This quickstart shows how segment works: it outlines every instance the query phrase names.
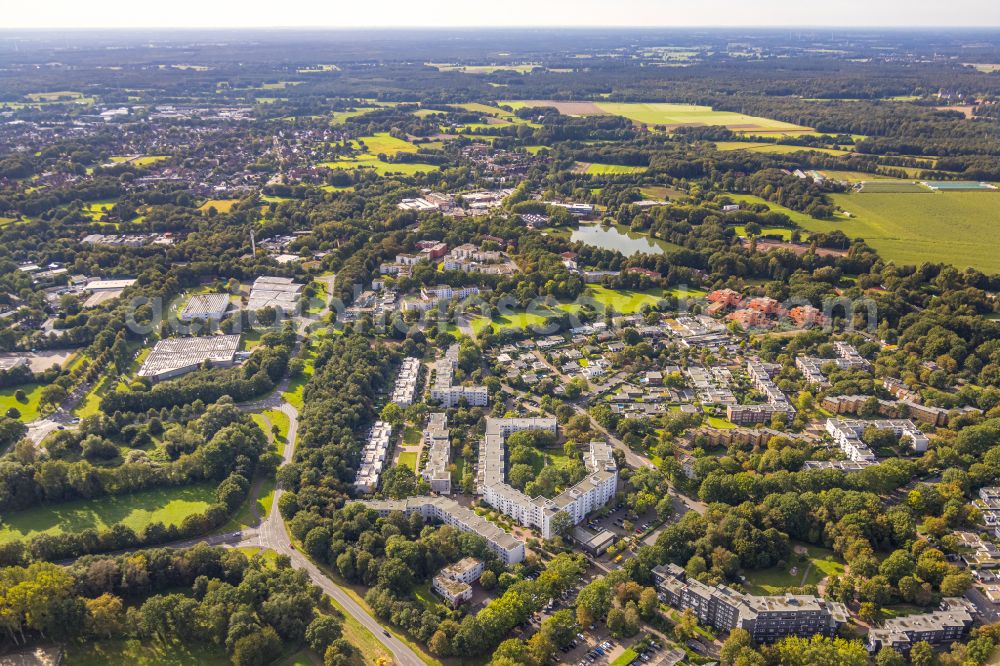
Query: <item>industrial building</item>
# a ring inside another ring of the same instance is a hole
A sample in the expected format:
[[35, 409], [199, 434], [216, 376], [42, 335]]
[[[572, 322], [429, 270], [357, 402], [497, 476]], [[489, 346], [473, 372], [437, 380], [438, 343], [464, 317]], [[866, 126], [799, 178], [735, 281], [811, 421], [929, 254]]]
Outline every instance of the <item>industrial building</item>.
[[139, 377], [145, 377], [155, 381], [159, 381], [179, 376], [197, 369], [207, 362], [212, 367], [229, 367], [233, 365], [240, 345], [240, 334], [212, 336], [179, 338], [170, 338], [158, 341], [145, 360], [137, 373]]
[[303, 285], [294, 283], [291, 278], [266, 276], [261, 276], [256, 279], [252, 286], [247, 305], [248, 310], [254, 312], [269, 307], [280, 310], [284, 313], [291, 313], [295, 312], [302, 295]]
[[211, 321], [218, 321], [222, 319], [230, 306], [229, 294], [219, 293], [211, 294], [197, 294], [192, 296], [179, 315], [180, 321], [189, 322], [194, 320]]

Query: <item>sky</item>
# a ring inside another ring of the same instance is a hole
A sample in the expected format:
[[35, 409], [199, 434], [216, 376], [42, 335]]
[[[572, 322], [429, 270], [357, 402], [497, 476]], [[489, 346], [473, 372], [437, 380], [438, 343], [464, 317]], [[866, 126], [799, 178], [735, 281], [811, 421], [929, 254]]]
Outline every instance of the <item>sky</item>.
[[8, 0], [0, 14], [0, 28], [171, 28], [325, 27], [334, 28], [372, 27], [561, 26], [573, 27], [666, 26], [766, 27], [770, 26], [903, 27], [1000, 26], [1000, 3], [996, 0], [842, 0], [823, 2], [800, 0], [273, 0], [36, 0], [32, 1]]

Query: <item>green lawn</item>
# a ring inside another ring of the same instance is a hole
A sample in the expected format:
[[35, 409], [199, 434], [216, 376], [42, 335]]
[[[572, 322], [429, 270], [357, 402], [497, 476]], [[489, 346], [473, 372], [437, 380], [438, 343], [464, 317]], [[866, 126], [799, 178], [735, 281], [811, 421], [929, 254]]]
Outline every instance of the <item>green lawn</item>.
[[794, 222], [805, 228], [811, 223], [818, 222], [815, 219], [803, 213], [790, 209], [779, 204], [768, 201], [758, 196], [741, 194], [731, 194], [727, 193], [726, 196], [733, 201], [738, 203], [761, 204], [768, 206], [771, 211], [785, 214]]
[[442, 603], [440, 598], [432, 591], [430, 582], [426, 582], [414, 587], [413, 594], [416, 600], [426, 609], [435, 612], [442, 610], [447, 610], [447, 607]]
[[79, 532], [88, 528], [105, 529], [117, 524], [122, 524], [139, 532], [151, 523], [161, 522], [167, 525], [179, 525], [187, 516], [203, 512], [209, 505], [215, 502], [215, 483], [201, 483], [187, 486], [154, 489], [131, 494], [73, 501], [54, 505], [44, 505], [5, 515], [0, 526], [0, 543], [29, 538], [43, 533], [53, 535], [70, 532]]
[[406, 466], [416, 472], [417, 462], [417, 452], [404, 452], [399, 453], [397, 464], [400, 466]]
[[584, 173], [590, 175], [623, 175], [641, 173], [645, 172], [649, 168], [642, 166], [633, 166], [613, 164], [591, 163], [587, 163], [577, 162], [575, 170], [580, 173]]
[[[793, 230], [779, 227], [766, 227], [761, 229], [761, 235], [768, 236], [779, 236], [785, 241], [790, 241]], [[736, 226], [735, 231], [738, 236], [747, 237], [748, 235], [744, 226]], [[805, 233], [801, 233], [803, 239], [809, 235]]]
[[[26, 422], [39, 418], [39, 401], [42, 385], [38, 384], [26, 384], [18, 387], [11, 387], [0, 390], [0, 413], [5, 413], [12, 407], [17, 409], [20, 413], [19, 421]], [[15, 396], [18, 390], [24, 391], [25, 397], [24, 401], [19, 401]]]
[[638, 653], [634, 650], [628, 647], [621, 655], [611, 662], [610, 666], [625, 666], [638, 657]]
[[[801, 560], [799, 555], [793, 552], [784, 565], [762, 570], [743, 572], [747, 579], [747, 589], [752, 594], [763, 595], [780, 593], [783, 588], [817, 584], [824, 578], [831, 575], [842, 575], [845, 570], [843, 562], [833, 551], [825, 548], [793, 542], [793, 546], [804, 547], [808, 550], [807, 560]], [[797, 570], [793, 575], [791, 571], [793, 567]]]
[[288, 390], [282, 394], [283, 398], [300, 412], [303, 408], [303, 392], [306, 384], [313, 373], [314, 369], [313, 360], [307, 359], [303, 366], [303, 370], [301, 374], [291, 379], [288, 386]]
[[66, 651], [62, 663], [66, 666], [188, 666], [195, 663], [201, 666], [224, 666], [231, 663], [223, 647], [210, 644], [175, 641], [165, 644], [155, 640], [144, 641], [134, 640], [102, 640], [88, 642], [84, 644], [69, 644], [65, 646]]
[[406, 426], [403, 433], [403, 443], [407, 446], [414, 446], [420, 443], [422, 435], [420, 430], [411, 426]]
[[662, 299], [664, 293], [660, 288], [644, 292], [640, 291], [618, 290], [608, 288], [601, 285], [591, 285], [588, 289], [589, 294], [603, 307], [612, 307], [617, 314], [630, 314], [638, 312], [646, 305], [654, 305]]
[[834, 202], [854, 217], [825, 221], [808, 218], [797, 222], [812, 233], [839, 229], [850, 237], [862, 237], [885, 258], [901, 264], [919, 264], [925, 262], [947, 262], [961, 269], [971, 266], [988, 273], [1000, 273], [1000, 254], [995, 250], [1000, 243], [1000, 225], [995, 224], [1000, 215], [1000, 192], [963, 191], [919, 194], [894, 193], [884, 194], [865, 193], [831, 195]]

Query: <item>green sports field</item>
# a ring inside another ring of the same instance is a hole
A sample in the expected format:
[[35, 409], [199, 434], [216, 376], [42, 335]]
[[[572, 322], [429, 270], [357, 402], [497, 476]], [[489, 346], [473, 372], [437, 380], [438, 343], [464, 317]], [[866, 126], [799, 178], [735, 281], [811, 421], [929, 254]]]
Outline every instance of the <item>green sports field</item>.
[[840, 194], [832, 196], [834, 203], [852, 214], [853, 218], [839, 218], [834, 221], [824, 221], [807, 218], [795, 220], [807, 230], [815, 232], [839, 229], [851, 237], [862, 237], [885, 258], [901, 264], [919, 264], [925, 262], [948, 262], [961, 269], [970, 266], [989, 273], [1000, 273], [1000, 225], [995, 224], [1000, 214], [1000, 192], [961, 191], [916, 194], [902, 193], [880, 193]]
[[29, 538], [43, 533], [52, 535], [79, 532], [89, 528], [106, 529], [116, 524], [123, 524], [138, 532], [154, 522], [161, 522], [167, 525], [180, 525], [187, 516], [204, 512], [210, 504], [215, 503], [215, 483], [201, 483], [188, 486], [156, 489], [125, 495], [103, 497], [90, 500], [79, 500], [51, 505], [45, 505], [5, 515], [0, 523], [0, 543]]

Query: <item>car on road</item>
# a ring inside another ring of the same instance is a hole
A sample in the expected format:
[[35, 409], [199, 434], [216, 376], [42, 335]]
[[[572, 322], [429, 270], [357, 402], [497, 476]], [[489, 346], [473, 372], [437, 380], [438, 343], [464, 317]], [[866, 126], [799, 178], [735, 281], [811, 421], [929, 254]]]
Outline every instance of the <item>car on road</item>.
[[391, 637], [391, 635], [389, 631], [387, 630], [383, 630], [383, 635], [387, 637]]

